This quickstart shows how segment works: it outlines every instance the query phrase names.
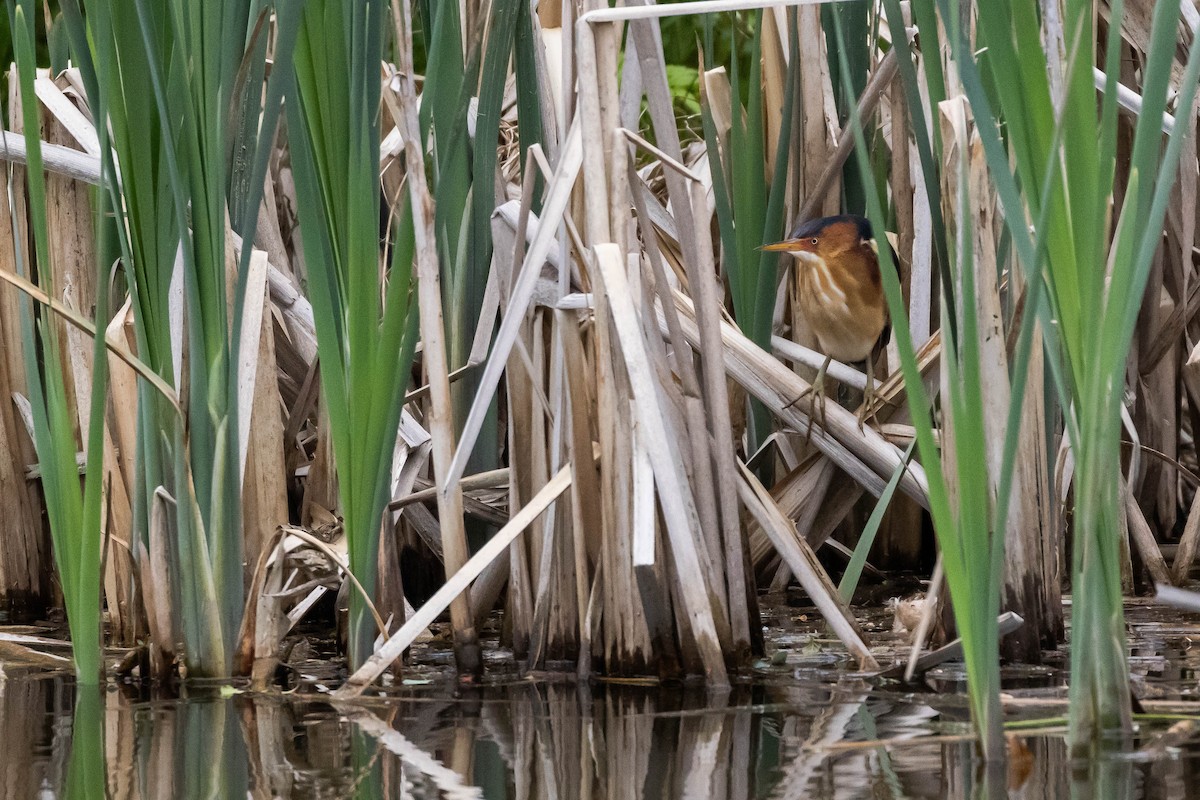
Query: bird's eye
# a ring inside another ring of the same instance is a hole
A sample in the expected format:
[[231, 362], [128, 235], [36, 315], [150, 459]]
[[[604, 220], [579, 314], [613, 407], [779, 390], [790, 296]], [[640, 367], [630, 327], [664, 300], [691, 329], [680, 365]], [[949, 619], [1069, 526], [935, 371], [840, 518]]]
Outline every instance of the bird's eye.
[[810, 244], [815, 245], [819, 244], [818, 243], [818, 238], [815, 237], [810, 239]]

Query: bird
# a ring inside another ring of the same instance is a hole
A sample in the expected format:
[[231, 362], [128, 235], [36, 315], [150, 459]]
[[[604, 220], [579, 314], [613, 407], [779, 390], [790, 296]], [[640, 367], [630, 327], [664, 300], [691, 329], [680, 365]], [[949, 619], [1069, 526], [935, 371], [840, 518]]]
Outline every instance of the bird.
[[[859, 215], [843, 214], [800, 222], [784, 240], [762, 246], [762, 250], [790, 253], [796, 261], [799, 305], [826, 358], [810, 388], [787, 405], [791, 406], [810, 393], [820, 400], [820, 411], [824, 425], [824, 382], [827, 369], [833, 359], [846, 363], [865, 362], [867, 379], [862, 410], [859, 415], [860, 430], [873, 401], [873, 367], [890, 337], [890, 318], [882, 283], [877, 244], [869, 220]], [[899, 269], [896, 253], [891, 249], [893, 264]], [[810, 413], [809, 434], [813, 417]]]

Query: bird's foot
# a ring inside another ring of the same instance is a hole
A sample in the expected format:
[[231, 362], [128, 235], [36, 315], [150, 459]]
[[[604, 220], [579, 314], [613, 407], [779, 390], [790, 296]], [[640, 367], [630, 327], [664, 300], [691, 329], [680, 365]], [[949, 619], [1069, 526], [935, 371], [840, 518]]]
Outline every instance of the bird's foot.
[[818, 375], [812, 384], [794, 399], [786, 404], [784, 408], [791, 408], [806, 398], [812, 396], [806, 414], [808, 418], [804, 439], [806, 445], [810, 443], [814, 420], [820, 415], [820, 426], [825, 429], [826, 419], [826, 396], [824, 384], [824, 373]]
[[879, 430], [878, 409], [874, 402], [865, 399], [856, 414], [859, 432], [863, 434], [865, 426], [869, 423], [873, 429]]
[[814, 418], [819, 414], [821, 418], [821, 427], [825, 428], [826, 419], [825, 410], [826, 397], [825, 388], [825, 376], [832, 357], [827, 356], [810, 386], [794, 399], [784, 406], [785, 409], [792, 407], [808, 396], [812, 396], [807, 412], [808, 422], [804, 441], [806, 445], [810, 443]]

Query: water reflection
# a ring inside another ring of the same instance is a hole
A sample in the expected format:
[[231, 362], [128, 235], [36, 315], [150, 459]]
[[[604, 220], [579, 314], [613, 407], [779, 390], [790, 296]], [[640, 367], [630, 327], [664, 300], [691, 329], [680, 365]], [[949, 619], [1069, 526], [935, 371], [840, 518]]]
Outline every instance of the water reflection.
[[62, 678], [8, 676], [0, 680], [0, 714], [7, 736], [0, 754], [0, 783], [7, 798], [393, 798], [476, 797], [521, 800], [712, 798], [719, 800], [822, 798], [1186, 798], [1197, 777], [1197, 751], [1147, 761], [1127, 754], [1070, 764], [1061, 737], [1026, 737], [1015, 750], [1010, 769], [983, 775], [962, 732], [962, 697], [883, 695], [858, 682], [803, 687], [786, 680], [710, 696], [702, 691], [615, 685], [584, 687], [568, 684], [519, 682], [454, 693], [453, 685], [412, 687], [383, 702], [335, 708], [316, 696], [256, 696], [200, 689], [181, 699], [152, 699], [115, 688], [77, 692]]

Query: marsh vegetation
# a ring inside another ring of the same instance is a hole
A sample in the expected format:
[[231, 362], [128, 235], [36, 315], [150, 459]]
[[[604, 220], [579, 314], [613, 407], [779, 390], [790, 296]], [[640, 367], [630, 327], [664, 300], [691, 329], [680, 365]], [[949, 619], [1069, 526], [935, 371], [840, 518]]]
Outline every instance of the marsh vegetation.
[[[717, 693], [788, 653], [764, 618], [800, 602], [857, 681], [921, 680], [934, 649], [953, 640], [964, 665], [972, 745], [987, 763], [1011, 757], [1014, 707], [1002, 705], [1002, 664], [1034, 666], [1065, 652], [1067, 744], [1076, 757], [1166, 726], [1162, 717], [1135, 717], [1123, 610], [1130, 597], [1158, 595], [1184, 606], [1200, 539], [1196, 430], [1200, 393], [1196, 97], [1200, 74], [1200, 14], [1192, 2], [1086, 0], [609, 3], [512, 0], [235, 0], [7, 2], [11, 49], [0, 241], [0, 601], [13, 623], [65, 609], [75, 683], [186, 688], [208, 678], [267, 694], [285, 687], [298, 631], [325, 631], [338, 672], [307, 688], [345, 708], [404, 684], [407, 653], [442, 641], [461, 683], [487, 681], [500, 651], [507, 669], [574, 680], [698, 681]], [[823, 361], [790, 256], [762, 249], [801, 222], [844, 212], [864, 216], [874, 229], [891, 334], [869, 377], [855, 364], [830, 363], [824, 401], [809, 389]], [[865, 625], [891, 589], [921, 581], [922, 598], [896, 603], [912, 636], [899, 648]], [[51, 645], [15, 628], [10, 645], [31, 658]]]

